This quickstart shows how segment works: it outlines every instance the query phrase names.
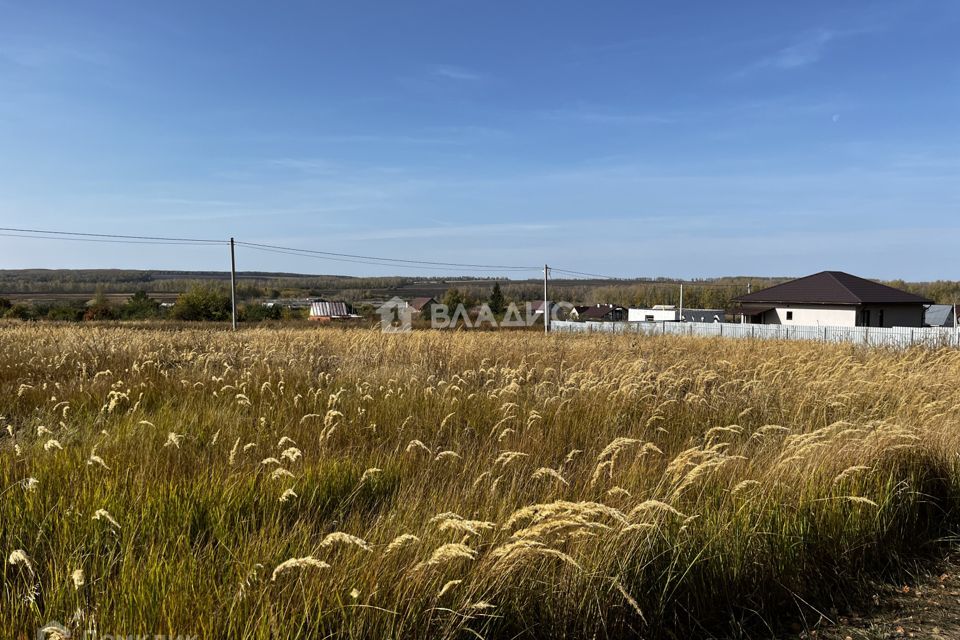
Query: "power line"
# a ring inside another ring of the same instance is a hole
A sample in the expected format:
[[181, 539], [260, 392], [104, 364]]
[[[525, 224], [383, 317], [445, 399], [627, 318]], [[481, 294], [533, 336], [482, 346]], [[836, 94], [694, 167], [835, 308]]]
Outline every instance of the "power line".
[[259, 243], [239, 241], [236, 244], [253, 248], [273, 249], [312, 255], [325, 256], [331, 258], [348, 258], [358, 260], [374, 260], [386, 263], [388, 267], [394, 263], [408, 264], [420, 266], [464, 268], [474, 269], [508, 271], [539, 271], [542, 267], [507, 265], [488, 265], [464, 263], [440, 262], [392, 258], [330, 252], [289, 247]]
[[100, 243], [125, 244], [156, 245], [191, 246], [211, 246], [213, 243], [207, 242], [152, 240], [133, 240], [101, 238], [61, 237], [53, 237], [38, 235], [32, 235], [0, 232], [0, 236], [5, 237], [13, 237], [29, 239], [74, 241]]
[[[444, 271], [455, 269], [508, 272], [521, 272], [540, 271], [542, 267], [532, 266], [476, 264], [470, 263], [446, 262], [395, 258], [304, 249], [271, 244], [241, 241], [237, 240], [235, 244], [259, 251], [340, 262], [405, 269], [424, 269]], [[229, 245], [230, 241], [205, 238], [190, 238], [159, 236], [132, 235], [0, 227], [0, 236], [36, 239], [128, 244], [189, 246], [218, 246]], [[630, 282], [638, 282], [635, 279], [550, 267], [551, 272], [580, 277]], [[639, 280], [644, 284], [681, 284], [706, 287], [741, 287], [743, 284], [697, 282], [673, 280]]]
[[628, 278], [598, 274], [582, 272], [552, 267], [549, 270], [571, 275], [620, 281], [632, 284], [657, 285], [684, 285], [694, 287], [718, 287], [722, 288], [733, 287], [741, 288], [745, 285], [742, 283], [718, 283], [680, 280], [654, 280], [638, 278]]
[[[316, 252], [305, 250], [267, 247], [253, 243], [237, 241], [236, 244], [258, 251], [289, 255], [338, 262], [343, 262], [376, 266], [383, 266], [400, 269], [426, 269], [444, 271], [448, 271], [453, 268], [463, 268], [455, 266], [433, 266], [437, 263], [429, 263], [399, 264], [395, 262], [389, 262], [375, 261], [381, 259], [357, 259], [324, 255], [320, 255]], [[502, 271], [507, 270], [519, 270], [512, 268], [505, 268], [493, 266], [485, 266], [475, 265], [469, 268], [484, 270]]]
[[615, 280], [624, 278], [612, 276], [582, 272], [575, 271], [554, 267], [550, 267], [550, 270], [571, 275], [595, 278], [608, 279]]
[[168, 242], [175, 243], [222, 244], [229, 244], [227, 240], [184, 238], [153, 236], [143, 236], [112, 234], [61, 231], [15, 228], [6, 228], [0, 227], [0, 231], [7, 232], [13, 232], [35, 234], [44, 234], [54, 236], [76, 236], [102, 238]]
[[[539, 270], [539, 267], [529, 267], [513, 265], [494, 265], [416, 260], [342, 253], [306, 249], [254, 242], [237, 241], [236, 244], [257, 250], [343, 262], [378, 266], [448, 270], [453, 269], [469, 269], [491, 271], [528, 271]], [[230, 241], [210, 239], [77, 232], [50, 230], [0, 227], [0, 236], [29, 238], [36, 239], [143, 244], [205, 245], [227, 245]]]

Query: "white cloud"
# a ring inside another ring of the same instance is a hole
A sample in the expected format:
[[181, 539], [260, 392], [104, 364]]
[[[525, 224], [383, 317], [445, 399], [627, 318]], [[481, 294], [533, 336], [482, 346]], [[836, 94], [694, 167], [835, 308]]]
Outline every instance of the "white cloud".
[[550, 111], [544, 114], [548, 119], [610, 125], [659, 125], [675, 123], [680, 119], [673, 115], [650, 113], [635, 113], [580, 106], [568, 108], [563, 108]]
[[876, 29], [868, 28], [840, 30], [836, 29], [819, 28], [802, 33], [788, 45], [746, 66], [735, 73], [733, 77], [742, 77], [757, 71], [770, 69], [786, 71], [801, 69], [819, 62], [824, 58], [830, 45], [842, 39], [875, 32]]
[[432, 70], [432, 75], [453, 80], [464, 81], [475, 81], [483, 79], [485, 76], [481, 74], [461, 67], [450, 65], [437, 65]]

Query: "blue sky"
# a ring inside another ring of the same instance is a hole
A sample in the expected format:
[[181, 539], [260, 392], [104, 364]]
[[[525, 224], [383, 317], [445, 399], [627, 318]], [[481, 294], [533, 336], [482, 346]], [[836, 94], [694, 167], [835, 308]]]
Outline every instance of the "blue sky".
[[[900, 0], [885, 2], [484, 2], [452, 0], [433, 2], [14, 2], [0, 0], [0, 226], [128, 234], [227, 238], [346, 253], [485, 264], [554, 264], [569, 269], [621, 276], [799, 275], [823, 269], [842, 269], [869, 277], [960, 280], [960, 2], [949, 0]], [[218, 269], [227, 267], [222, 249], [100, 245], [0, 237], [0, 268], [79, 267]], [[323, 261], [242, 249], [237, 268], [349, 274], [417, 273], [401, 269]]]

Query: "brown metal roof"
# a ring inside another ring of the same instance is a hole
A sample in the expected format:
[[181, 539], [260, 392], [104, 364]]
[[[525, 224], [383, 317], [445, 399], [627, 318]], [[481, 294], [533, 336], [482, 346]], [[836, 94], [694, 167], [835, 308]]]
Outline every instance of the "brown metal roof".
[[578, 317], [585, 319], [590, 319], [594, 318], [601, 319], [612, 312], [623, 309], [623, 307], [607, 304], [599, 304], [578, 313]]
[[438, 302], [432, 297], [418, 297], [413, 299], [409, 302], [409, 306], [416, 311], [420, 312], [425, 308]]
[[742, 303], [836, 304], [854, 305], [867, 304], [929, 304], [933, 302], [923, 297], [843, 272], [837, 271], [825, 271], [781, 284], [753, 293], [739, 296], [733, 300]]

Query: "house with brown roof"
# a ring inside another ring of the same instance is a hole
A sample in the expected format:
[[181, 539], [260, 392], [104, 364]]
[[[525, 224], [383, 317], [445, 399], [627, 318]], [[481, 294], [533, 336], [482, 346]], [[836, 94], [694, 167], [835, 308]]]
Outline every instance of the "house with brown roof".
[[589, 305], [575, 305], [569, 310], [568, 317], [569, 319], [574, 321], [581, 320], [580, 314], [584, 313], [592, 307]]
[[431, 307], [439, 303], [434, 297], [418, 297], [411, 300], [407, 303], [408, 307], [414, 312], [420, 314], [429, 314]]
[[627, 309], [618, 305], [606, 304], [597, 304], [594, 306], [589, 307], [578, 314], [577, 319], [583, 321], [624, 321], [627, 317]]
[[918, 327], [923, 325], [925, 309], [932, 301], [920, 296], [840, 271], [825, 271], [734, 298], [734, 313], [742, 316], [744, 322], [750, 323], [819, 326]]

